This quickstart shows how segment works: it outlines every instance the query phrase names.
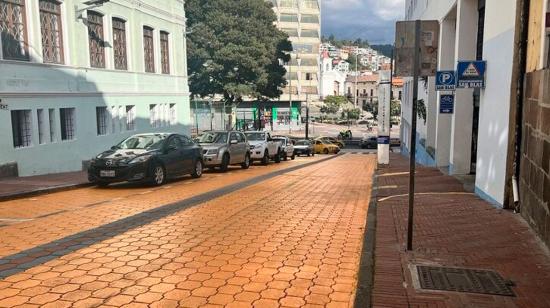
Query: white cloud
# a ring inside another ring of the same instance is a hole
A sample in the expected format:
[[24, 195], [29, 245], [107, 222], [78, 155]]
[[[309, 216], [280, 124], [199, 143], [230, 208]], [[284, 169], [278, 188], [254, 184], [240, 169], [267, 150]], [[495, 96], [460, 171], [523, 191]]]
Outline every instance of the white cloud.
[[405, 7], [405, 0], [374, 0], [373, 5], [376, 13], [381, 19], [386, 20], [396, 20], [404, 15]]

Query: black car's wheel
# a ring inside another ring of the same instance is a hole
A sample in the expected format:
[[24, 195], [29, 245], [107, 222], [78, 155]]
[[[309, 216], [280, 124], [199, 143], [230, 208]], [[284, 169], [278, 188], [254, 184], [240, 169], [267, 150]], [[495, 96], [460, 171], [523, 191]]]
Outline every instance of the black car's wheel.
[[241, 165], [241, 168], [244, 169], [249, 169], [249, 168], [251, 164], [250, 154], [247, 153], [245, 156], [245, 160], [244, 161]]
[[311, 156], [311, 151], [307, 151], [307, 152], [306, 156], [309, 157]]
[[220, 170], [221, 172], [225, 172], [229, 169], [228, 168], [230, 162], [230, 158], [228, 154], [227, 153], [223, 155], [222, 162], [220, 166]]
[[194, 169], [192, 174], [190, 175], [194, 178], [199, 178], [202, 176], [203, 172], [203, 164], [201, 160], [197, 160], [195, 163]]
[[152, 167], [152, 180], [154, 185], [159, 186], [165, 183], [166, 179], [166, 174], [165, 169], [161, 164], [155, 163]]
[[329, 154], [329, 151], [326, 147], [323, 151], [323, 154]]
[[281, 151], [279, 148], [278, 151], [274, 159], [275, 163], [280, 163], [281, 161], [281, 155], [282, 157]]
[[291, 157], [291, 160], [295, 160], [296, 156], [294, 153]]
[[264, 152], [264, 156], [263, 156], [261, 161], [262, 165], [268, 165], [269, 163], [269, 155], [267, 150]]

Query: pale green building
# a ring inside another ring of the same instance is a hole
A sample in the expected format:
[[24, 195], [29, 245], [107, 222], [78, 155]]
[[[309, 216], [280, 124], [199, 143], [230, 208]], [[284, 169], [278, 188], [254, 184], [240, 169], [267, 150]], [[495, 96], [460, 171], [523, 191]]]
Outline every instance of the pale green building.
[[189, 91], [187, 77], [184, 4], [182, 0], [114, 0], [108, 1], [56, 0], [0, 0], [0, 126], [0, 176], [12, 175], [16, 172], [23, 176], [81, 170], [87, 161], [99, 152], [108, 148], [130, 135], [141, 132], [168, 131], [188, 134], [190, 129]]

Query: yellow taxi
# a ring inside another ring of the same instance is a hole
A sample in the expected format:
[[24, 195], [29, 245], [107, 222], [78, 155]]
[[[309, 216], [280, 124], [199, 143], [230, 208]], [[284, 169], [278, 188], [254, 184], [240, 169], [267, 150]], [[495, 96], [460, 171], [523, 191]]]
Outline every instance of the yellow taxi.
[[336, 154], [340, 151], [340, 147], [334, 144], [320, 140], [319, 141], [318, 139], [313, 141], [314, 152], [317, 154], [329, 154], [333, 153]]
[[344, 148], [345, 147], [345, 143], [343, 141], [333, 137], [323, 136], [317, 138], [314, 140], [319, 140], [324, 142], [327, 143], [331, 143], [336, 145], [340, 148]]

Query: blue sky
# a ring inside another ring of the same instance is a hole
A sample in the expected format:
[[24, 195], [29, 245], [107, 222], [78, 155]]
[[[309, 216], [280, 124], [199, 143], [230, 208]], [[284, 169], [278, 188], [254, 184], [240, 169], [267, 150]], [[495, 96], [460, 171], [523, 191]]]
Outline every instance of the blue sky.
[[394, 36], [395, 21], [403, 18], [405, 10], [405, 0], [322, 0], [322, 29], [323, 35], [327, 35], [333, 34], [338, 38], [358, 38], [367, 39], [373, 44], [392, 43]]

